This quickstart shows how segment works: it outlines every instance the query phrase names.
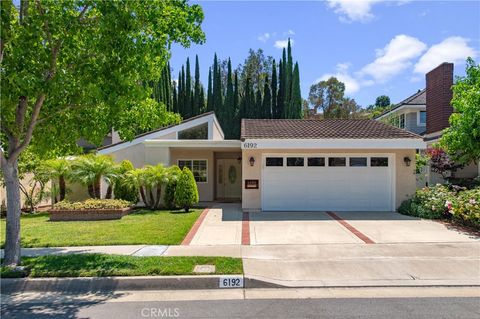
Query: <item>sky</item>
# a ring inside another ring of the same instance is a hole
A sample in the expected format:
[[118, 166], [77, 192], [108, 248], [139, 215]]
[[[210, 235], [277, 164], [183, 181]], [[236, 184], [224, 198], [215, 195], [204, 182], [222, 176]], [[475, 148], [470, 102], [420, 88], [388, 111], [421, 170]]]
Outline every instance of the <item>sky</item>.
[[470, 56], [480, 61], [480, 1], [386, 1], [378, 0], [358, 1], [330, 0], [330, 1], [193, 1], [203, 8], [205, 17], [202, 27], [206, 35], [206, 43], [185, 48], [175, 44], [172, 48], [171, 67], [176, 75], [188, 56], [194, 62], [195, 54], [199, 55], [202, 83], [207, 84], [208, 67], [212, 64], [215, 51], [220, 59], [231, 58], [234, 67], [243, 62], [247, 56], [249, 49], [263, 49], [266, 55], [271, 55], [278, 61], [288, 38], [293, 41], [292, 53], [300, 68], [302, 97], [307, 99], [310, 86], [333, 75], [346, 84], [346, 95], [353, 98], [362, 106], [373, 104], [378, 95], [388, 95], [394, 104], [425, 87], [425, 73], [443, 62], [455, 62], [455, 75], [465, 75], [465, 59]]

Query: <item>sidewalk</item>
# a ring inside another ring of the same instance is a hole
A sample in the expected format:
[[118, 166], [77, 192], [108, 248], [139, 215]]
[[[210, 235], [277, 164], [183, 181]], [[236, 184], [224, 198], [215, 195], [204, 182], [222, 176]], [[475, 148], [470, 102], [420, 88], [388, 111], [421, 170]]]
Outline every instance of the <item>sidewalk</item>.
[[34, 256], [50, 254], [91, 253], [103, 253], [138, 256], [229, 256], [243, 259], [245, 278], [254, 279], [278, 285], [291, 287], [360, 286], [391, 286], [480, 285], [480, 243], [412, 243], [407, 244], [378, 244], [374, 245], [352, 244], [244, 246], [238, 245], [200, 246], [147, 246], [143, 245], [125, 246], [62, 247], [54, 248], [26, 248], [21, 250], [24, 256]]

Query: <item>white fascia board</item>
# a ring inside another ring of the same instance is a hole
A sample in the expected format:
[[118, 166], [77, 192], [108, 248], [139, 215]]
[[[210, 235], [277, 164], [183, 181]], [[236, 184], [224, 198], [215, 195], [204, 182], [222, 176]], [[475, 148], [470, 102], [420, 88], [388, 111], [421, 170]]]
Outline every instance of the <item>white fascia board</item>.
[[420, 138], [416, 139], [412, 138], [413, 139], [246, 139], [242, 144], [242, 149], [426, 149], [426, 143]]
[[426, 110], [426, 105], [411, 105], [405, 104], [407, 105], [403, 105], [400, 107], [390, 111], [376, 118], [375, 119], [375, 120], [379, 120], [385, 117], [390, 116], [394, 114], [401, 113], [405, 113], [411, 110], [411, 111]]
[[169, 147], [202, 148], [232, 148], [241, 149], [241, 142], [238, 140], [145, 140], [144, 143], [146, 147]]
[[183, 123], [161, 130], [144, 135], [134, 139], [129, 142], [123, 142], [104, 149], [99, 150], [97, 154], [110, 154], [122, 149], [123, 149], [145, 142], [143, 141], [154, 139], [171, 133], [176, 132], [200, 125], [202, 124], [211, 122], [215, 118], [215, 114], [210, 114], [205, 116]]

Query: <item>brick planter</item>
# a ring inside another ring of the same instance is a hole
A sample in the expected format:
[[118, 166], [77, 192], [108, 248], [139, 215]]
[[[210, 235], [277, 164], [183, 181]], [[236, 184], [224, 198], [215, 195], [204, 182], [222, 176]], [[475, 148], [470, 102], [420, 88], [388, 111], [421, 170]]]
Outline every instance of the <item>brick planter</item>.
[[132, 208], [128, 207], [129, 208], [117, 209], [96, 209], [74, 210], [65, 210], [55, 209], [49, 211], [50, 217], [50, 221], [86, 221], [107, 220], [111, 220], [120, 219], [132, 211]]

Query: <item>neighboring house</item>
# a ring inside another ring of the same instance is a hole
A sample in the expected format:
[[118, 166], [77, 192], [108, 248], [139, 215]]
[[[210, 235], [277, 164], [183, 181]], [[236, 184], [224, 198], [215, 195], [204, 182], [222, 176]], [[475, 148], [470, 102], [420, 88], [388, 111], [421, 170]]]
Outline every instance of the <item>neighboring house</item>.
[[139, 135], [130, 142], [120, 142], [98, 149], [99, 154], [111, 154], [117, 162], [128, 158], [137, 168], [149, 164], [157, 164], [186, 166], [192, 170], [197, 182], [201, 201], [228, 200], [241, 200], [243, 209], [249, 211], [334, 211], [392, 211], [415, 192], [415, 149], [423, 149], [425, 144], [420, 136], [374, 120], [263, 120], [243, 119], [241, 126], [241, 140], [225, 140], [222, 129], [214, 113], [210, 112], [184, 121], [179, 124]]
[[[419, 91], [396, 105], [390, 110], [375, 118], [377, 120], [386, 122], [403, 129], [423, 136], [427, 147], [431, 147], [438, 142], [444, 129], [449, 127], [449, 118], [453, 111], [451, 104], [453, 96], [451, 88], [454, 84], [453, 79], [454, 64], [444, 62], [426, 74], [426, 88]], [[473, 163], [462, 169], [454, 172], [452, 177], [457, 178], [471, 178], [480, 175], [480, 166]], [[427, 180], [419, 180], [419, 187], [445, 182], [442, 176], [427, 169], [425, 173]]]
[[376, 117], [375, 119], [392, 124], [400, 128], [420, 135], [424, 135], [426, 130], [426, 89], [421, 90], [397, 104], [390, 110]]

